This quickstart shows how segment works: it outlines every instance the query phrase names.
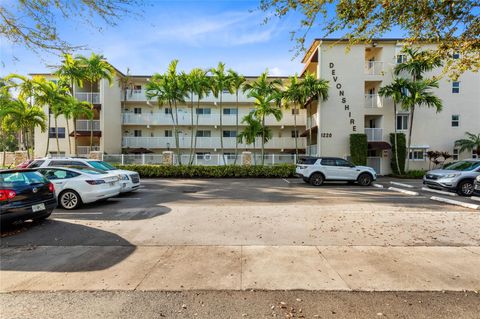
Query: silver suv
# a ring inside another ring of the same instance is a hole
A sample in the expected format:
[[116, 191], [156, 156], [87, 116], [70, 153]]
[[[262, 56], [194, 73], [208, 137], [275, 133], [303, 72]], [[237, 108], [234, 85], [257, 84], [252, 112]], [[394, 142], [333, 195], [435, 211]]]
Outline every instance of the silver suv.
[[377, 177], [375, 170], [373, 168], [364, 166], [357, 166], [342, 158], [328, 157], [306, 157], [304, 158], [300, 158], [296, 167], [296, 174], [304, 179], [304, 181], [316, 186], [322, 185], [324, 181], [346, 181], [351, 183], [356, 182], [363, 186], [369, 186]]
[[423, 179], [423, 183], [430, 188], [440, 189], [444, 189], [457, 192], [459, 195], [466, 196], [471, 196], [474, 192], [474, 181], [477, 176], [480, 176], [480, 159], [471, 159], [467, 160], [457, 161], [446, 165], [441, 169], [437, 169], [429, 171], [426, 173]]

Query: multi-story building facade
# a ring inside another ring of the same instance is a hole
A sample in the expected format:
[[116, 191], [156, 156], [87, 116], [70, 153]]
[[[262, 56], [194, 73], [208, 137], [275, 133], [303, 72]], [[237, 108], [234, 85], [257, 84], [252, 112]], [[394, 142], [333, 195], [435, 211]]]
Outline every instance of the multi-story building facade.
[[[395, 115], [392, 100], [378, 96], [379, 89], [393, 80], [393, 70], [396, 64], [404, 60], [402, 39], [380, 39], [366, 45], [355, 45], [346, 50], [347, 42], [331, 39], [316, 39], [303, 59], [304, 68], [302, 73], [309, 72], [330, 82], [329, 97], [327, 101], [311, 101], [296, 115], [297, 129], [295, 133], [293, 109], [283, 109], [283, 120], [277, 121], [272, 117], [267, 117], [266, 124], [272, 129], [272, 138], [265, 146], [266, 154], [293, 154], [295, 150], [295, 134], [299, 134], [298, 145], [301, 153], [318, 156], [329, 156], [350, 157], [349, 142], [351, 133], [365, 133], [369, 142], [368, 163], [381, 174], [390, 174], [390, 160], [391, 156], [389, 136], [395, 130], [407, 134], [410, 114], [399, 107]], [[73, 145], [73, 121], [69, 121], [70, 132], [66, 132], [67, 124], [63, 115], [58, 118], [60, 153], [67, 155], [76, 154], [87, 156], [91, 150], [109, 154], [117, 154], [141, 150], [157, 153], [175, 149], [175, 140], [172, 128], [172, 119], [167, 106], [158, 106], [155, 100], [148, 101], [145, 94], [145, 88], [150, 76], [129, 76], [133, 84], [126, 92], [122, 92], [120, 81], [125, 75], [117, 71], [114, 83], [110, 86], [104, 79], [91, 87], [75, 88], [75, 95], [78, 99], [91, 102], [94, 106], [95, 115], [93, 121], [77, 119], [77, 150], [70, 150], [69, 143]], [[440, 87], [433, 92], [443, 101], [443, 110], [437, 113], [433, 110], [420, 107], [415, 112], [410, 159], [410, 169], [425, 169], [430, 165], [424, 153], [429, 150], [444, 151], [454, 154], [454, 159], [470, 158], [477, 155], [464, 152], [460, 155], [453, 142], [464, 137], [466, 131], [478, 134], [480, 130], [480, 77], [478, 73], [466, 72], [456, 81], [450, 81], [447, 76], [440, 79]], [[236, 129], [236, 96], [224, 91], [222, 113], [220, 115], [219, 100], [210, 94], [202, 100], [198, 112], [198, 131], [191, 126], [192, 112], [188, 102], [178, 106], [179, 146], [182, 153], [188, 154], [191, 145], [192, 133], [196, 135], [197, 145], [196, 152], [201, 156], [208, 154], [219, 154], [221, 150], [220, 138], [223, 137], [225, 154], [234, 154], [237, 134], [246, 126], [241, 122], [238, 133]], [[49, 132], [35, 131], [35, 156], [45, 156], [47, 139], [50, 138], [49, 154], [57, 154], [56, 136], [53, 121]], [[254, 108], [253, 99], [240, 92], [238, 113], [240, 120]], [[261, 143], [259, 138], [254, 145], [239, 144], [239, 151], [259, 151]], [[428, 73], [425, 77], [440, 76], [441, 68]], [[90, 129], [93, 125], [94, 144], [90, 150]], [[55, 80], [51, 74], [42, 74], [49, 79]], [[194, 119], [196, 123], [197, 110], [193, 110]], [[222, 116], [223, 130], [219, 129]], [[248, 77], [247, 82], [255, 78]]]
[[[391, 156], [389, 135], [394, 132], [396, 126], [398, 132], [404, 132], [408, 137], [409, 113], [399, 106], [396, 115], [393, 109], [393, 100], [378, 95], [380, 88], [391, 83], [394, 78], [393, 69], [406, 58], [402, 53], [403, 46], [402, 39], [380, 39], [364, 45], [353, 45], [347, 51], [347, 42], [337, 39], [316, 39], [303, 59], [304, 67], [303, 73], [310, 72], [330, 82], [329, 97], [327, 101], [314, 101], [307, 106], [307, 126], [303, 136], [307, 136], [307, 149], [318, 156], [339, 156], [348, 158], [350, 151], [349, 139], [351, 133], [366, 133], [369, 144], [368, 164], [382, 174], [391, 173], [390, 160]], [[480, 73], [466, 72], [458, 80], [452, 81], [444, 75], [440, 80], [439, 88], [432, 91], [443, 101], [443, 108], [440, 112], [420, 106], [415, 110], [413, 123], [412, 142], [409, 158], [410, 169], [427, 169], [429, 164], [425, 153], [429, 150], [449, 152], [456, 159], [471, 158], [479, 155], [466, 152], [459, 154], [453, 143], [457, 140], [464, 138], [467, 131], [476, 134], [480, 134]], [[442, 68], [428, 73], [425, 77], [441, 76]]]

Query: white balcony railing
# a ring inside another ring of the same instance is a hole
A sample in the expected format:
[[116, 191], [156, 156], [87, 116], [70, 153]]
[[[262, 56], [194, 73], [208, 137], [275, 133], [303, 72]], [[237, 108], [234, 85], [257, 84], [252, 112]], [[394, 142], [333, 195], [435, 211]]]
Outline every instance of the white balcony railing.
[[92, 93], [88, 92], [76, 92], [75, 95], [76, 99], [80, 101], [85, 101], [94, 104], [100, 104], [100, 93], [96, 92]]
[[365, 107], [368, 108], [382, 108], [383, 106], [383, 97], [378, 94], [365, 94]]
[[[122, 101], [147, 101], [146, 90], [127, 90], [126, 99], [125, 98], [125, 93], [123, 92], [121, 97]], [[222, 102], [229, 103], [236, 102], [236, 94], [226, 93], [222, 93]], [[246, 93], [239, 92], [238, 97], [239, 102], [254, 102], [254, 98], [248, 97]], [[216, 97], [212, 94], [210, 94], [201, 99], [201, 102], [215, 102], [219, 103], [220, 97]], [[152, 98], [152, 103], [156, 102], [156, 98]], [[187, 97], [186, 101], [190, 101], [190, 97]], [[194, 99], [196, 102], [196, 95]]]
[[[151, 112], [139, 114], [131, 113], [122, 113], [123, 120], [123, 124], [130, 125], [172, 125], [172, 116], [163, 112]], [[278, 121], [272, 116], [268, 116], [265, 121], [265, 124], [271, 126], [278, 126], [283, 125], [290, 126], [294, 126], [294, 115], [285, 112], [282, 118], [282, 120]], [[210, 125], [212, 126], [220, 124], [220, 115], [217, 111], [211, 114], [203, 114], [198, 116], [198, 125]], [[191, 125], [191, 114], [189, 109], [179, 109], [178, 116], [178, 125]], [[228, 126], [232, 126], [236, 125], [236, 115], [227, 115], [223, 114], [222, 119], [223, 125]], [[303, 112], [296, 116], [297, 117], [296, 121], [298, 126], [302, 126], [305, 125], [305, 116]], [[243, 119], [249, 112], [240, 110], [238, 117], [238, 122], [240, 126], [246, 125], [241, 123]], [[194, 124], [196, 124], [197, 119], [197, 115], [194, 113]]]
[[383, 61], [365, 61], [365, 74], [370, 75], [383, 75], [384, 69], [384, 65]]
[[[123, 137], [123, 147], [140, 148], [159, 148], [168, 149], [166, 148], [175, 149], [175, 137]], [[265, 149], [291, 149], [295, 147], [294, 138], [288, 137], [274, 137], [265, 144]], [[207, 148], [208, 149], [221, 149], [220, 137], [197, 137], [197, 149]], [[190, 136], [181, 136], [179, 139], [179, 148], [190, 148], [191, 138]], [[236, 138], [228, 137], [229, 138], [223, 138], [224, 149], [230, 149], [235, 148]], [[298, 148], [304, 148], [306, 144], [305, 138], [299, 137], [298, 140]], [[243, 143], [239, 143], [239, 148], [247, 148], [252, 149], [254, 144], [247, 145]], [[257, 138], [255, 145], [256, 150], [261, 148], [261, 139]]]
[[98, 120], [91, 120], [93, 121], [87, 120], [77, 120], [76, 123], [76, 127], [77, 131], [91, 131], [93, 126], [93, 131], [100, 131], [100, 121]]
[[77, 146], [77, 154], [80, 155], [86, 155], [90, 154], [91, 151], [100, 151], [100, 147], [98, 146], [91, 146], [93, 147], [87, 146]]
[[365, 128], [365, 133], [367, 136], [367, 141], [382, 141], [383, 139], [383, 129], [381, 128]]

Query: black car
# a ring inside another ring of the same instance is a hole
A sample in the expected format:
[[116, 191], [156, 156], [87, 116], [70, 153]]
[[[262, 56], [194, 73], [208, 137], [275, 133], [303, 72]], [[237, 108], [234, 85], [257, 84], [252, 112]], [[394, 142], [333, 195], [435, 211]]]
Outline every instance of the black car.
[[50, 216], [53, 210], [57, 206], [54, 185], [39, 173], [29, 169], [14, 169], [10, 170], [0, 170], [0, 221], [2, 228], [7, 225], [16, 221], [35, 220], [41, 220]]

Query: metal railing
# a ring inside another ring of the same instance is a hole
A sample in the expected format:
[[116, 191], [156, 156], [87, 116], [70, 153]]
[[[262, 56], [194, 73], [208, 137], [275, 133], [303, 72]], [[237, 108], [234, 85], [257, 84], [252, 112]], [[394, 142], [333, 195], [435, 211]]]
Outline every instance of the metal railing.
[[382, 141], [383, 139], [383, 129], [381, 128], [365, 128], [365, 133], [367, 136], [367, 141]]
[[94, 104], [100, 104], [100, 93], [96, 92], [92, 93], [88, 92], [76, 92], [75, 94], [75, 98], [80, 101], [85, 101]]
[[80, 155], [86, 155], [90, 154], [91, 151], [100, 151], [100, 146], [91, 146], [93, 147], [87, 146], [77, 146], [77, 154]]
[[382, 108], [383, 106], [383, 97], [378, 94], [365, 94], [365, 107], [368, 108]]
[[365, 70], [365, 74], [370, 75], [383, 75], [384, 69], [384, 62], [382, 61], [365, 61], [365, 65], [364, 70]]
[[100, 131], [100, 120], [76, 120], [76, 127], [77, 131], [90, 131], [93, 126], [93, 131]]

